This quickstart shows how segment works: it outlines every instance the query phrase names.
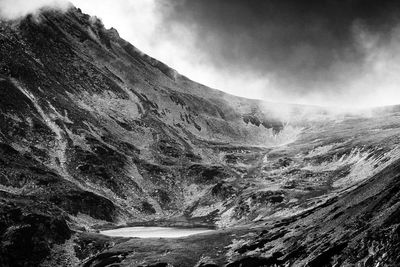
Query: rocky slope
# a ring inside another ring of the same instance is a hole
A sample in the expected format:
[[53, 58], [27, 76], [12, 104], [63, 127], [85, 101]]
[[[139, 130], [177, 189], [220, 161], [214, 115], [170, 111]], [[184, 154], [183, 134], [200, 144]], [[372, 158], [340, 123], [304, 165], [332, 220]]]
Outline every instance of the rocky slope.
[[[398, 222], [397, 180], [399, 153], [400, 110], [396, 107], [372, 110], [361, 114], [346, 114], [310, 107], [268, 103], [231, 96], [193, 82], [162, 63], [144, 54], [120, 37], [115, 29], [106, 30], [99, 19], [83, 14], [79, 9], [73, 8], [66, 12], [48, 11], [16, 21], [0, 21], [0, 236], [0, 266], [73, 266], [81, 264], [88, 266], [206, 266], [326, 266], [356, 264], [397, 266]], [[204, 225], [219, 228], [215, 233], [173, 240], [149, 240], [109, 238], [94, 233], [94, 229], [137, 223], [161, 225]]]

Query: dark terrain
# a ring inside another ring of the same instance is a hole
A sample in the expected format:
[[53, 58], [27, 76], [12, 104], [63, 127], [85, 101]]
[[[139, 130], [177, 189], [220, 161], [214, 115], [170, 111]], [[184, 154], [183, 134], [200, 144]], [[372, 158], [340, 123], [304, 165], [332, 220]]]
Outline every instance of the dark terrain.
[[[243, 266], [400, 266], [400, 108], [396, 106], [346, 113], [315, 107], [277, 104], [237, 97], [197, 84], [160, 62], [148, 56], [121, 38], [115, 29], [105, 29], [100, 19], [83, 14], [79, 9], [73, 8], [66, 12], [47, 11], [17, 21], [0, 21], [0, 266]], [[120, 227], [128, 225], [155, 225], [188, 227], [203, 226], [215, 228], [216, 232], [176, 239], [111, 238], [98, 234], [96, 230]]]

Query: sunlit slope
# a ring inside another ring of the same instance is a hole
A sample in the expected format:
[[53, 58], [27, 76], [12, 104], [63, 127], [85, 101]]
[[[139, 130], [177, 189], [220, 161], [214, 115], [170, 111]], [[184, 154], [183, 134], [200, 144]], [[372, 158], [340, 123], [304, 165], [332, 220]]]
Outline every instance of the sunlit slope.
[[[271, 241], [253, 238], [267, 224], [278, 230], [280, 222], [295, 221], [320, 207], [331, 207], [336, 199], [364, 198], [358, 186], [376, 181], [398, 161], [399, 116], [397, 107], [354, 113], [346, 113], [321, 108], [270, 103], [236, 97], [193, 82], [162, 63], [144, 54], [120, 37], [114, 29], [106, 30], [98, 19], [81, 13], [79, 9], [73, 8], [66, 13], [46, 12], [17, 21], [0, 22], [0, 233], [3, 237], [0, 247], [0, 266], [37, 265], [46, 261], [52, 267], [58, 258], [64, 259], [63, 265], [86, 261], [97, 253], [125, 240], [106, 239], [95, 234], [84, 234], [100, 226], [111, 227], [127, 223], [158, 222], [191, 225], [197, 224], [225, 228], [239, 226], [248, 236], [235, 239], [223, 233], [224, 239], [206, 238], [201, 242], [214, 242], [219, 248], [218, 263], [233, 262], [251, 254], [263, 257], [272, 251], [263, 246]], [[191, 266], [199, 260], [203, 251], [197, 247], [197, 253], [187, 261], [173, 263], [178, 266]], [[121, 262], [135, 250], [123, 242], [124, 252], [115, 247]], [[189, 253], [195, 249], [185, 243], [178, 243]], [[307, 230], [298, 226], [295, 234], [304, 234]], [[258, 244], [245, 249], [234, 250], [253, 242]], [[320, 213], [314, 220], [325, 218], [328, 213]], [[105, 253], [99, 261], [114, 255]], [[129, 266], [131, 257], [124, 262]], [[97, 245], [87, 247], [92, 242]]]
[[[277, 116], [262, 113], [263, 108], [259, 102], [233, 97], [197, 84], [181, 76], [165, 65], [147, 56], [119, 37], [115, 30], [106, 30], [98, 19], [88, 16], [73, 8], [66, 13], [47, 12], [15, 22], [1, 22], [1, 77], [1, 142], [20, 156], [27, 155], [34, 161], [51, 170], [80, 189], [111, 200], [115, 205], [113, 220], [124, 220], [125, 216], [142, 219], [146, 216], [161, 217], [181, 211], [185, 207], [184, 188], [193, 183], [186, 174], [188, 168], [195, 163], [206, 169], [215, 160], [200, 144], [211, 142], [263, 146], [270, 146], [292, 140], [300, 132], [299, 127], [289, 127]], [[22, 190], [27, 194], [37, 191], [37, 184], [34, 177], [17, 185], [4, 184], [6, 192]], [[233, 98], [237, 103], [230, 103]]]

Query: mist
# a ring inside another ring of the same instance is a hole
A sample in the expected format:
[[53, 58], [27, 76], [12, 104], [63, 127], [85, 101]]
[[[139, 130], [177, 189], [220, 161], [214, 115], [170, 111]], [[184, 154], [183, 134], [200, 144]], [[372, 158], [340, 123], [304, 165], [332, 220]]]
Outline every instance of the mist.
[[[399, 46], [400, 38], [400, 28], [397, 18], [400, 13], [396, 1], [344, 1], [340, 3], [331, 3], [331, 1], [305, 1], [301, 3], [297, 1], [242, 1], [142, 0], [105, 0], [101, 1], [89, 0], [71, 0], [73, 4], [84, 12], [101, 18], [107, 28], [114, 27], [119, 31], [120, 35], [145, 53], [162, 61], [190, 79], [234, 95], [269, 101], [346, 108], [361, 108], [375, 106], [400, 104], [399, 76], [400, 66]], [[0, 0], [0, 13], [3, 18], [14, 19], [35, 12], [42, 7], [66, 9], [69, 3], [62, 0], [21, 1]]]
[[[201, 1], [183, 0], [173, 5], [173, 12], [164, 15], [166, 23], [170, 28], [176, 25], [185, 25], [192, 34], [189, 39], [196, 44], [196, 56], [201, 55], [202, 61], [211, 66], [222, 80], [214, 79], [214, 87], [222, 88], [235, 94], [273, 101], [347, 108], [376, 106], [396, 104], [400, 102], [397, 77], [399, 63], [398, 52], [399, 4], [395, 1], [296, 1], [292, 0], [274, 1], [207, 0]], [[164, 0], [169, 3], [174, 1]]]
[[0, 0], [0, 18], [11, 20], [20, 18], [29, 14], [33, 14], [37, 12], [42, 8], [63, 10], [67, 10], [71, 5], [70, 3], [64, 0], [28, 0], [30, 1], [22, 0]]

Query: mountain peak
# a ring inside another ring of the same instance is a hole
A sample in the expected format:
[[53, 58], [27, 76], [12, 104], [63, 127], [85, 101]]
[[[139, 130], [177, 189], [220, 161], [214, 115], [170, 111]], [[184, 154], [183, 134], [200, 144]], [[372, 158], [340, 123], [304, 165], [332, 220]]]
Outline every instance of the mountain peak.
[[[156, 266], [266, 266], [270, 265], [321, 266], [370, 262], [398, 263], [398, 215], [399, 109], [383, 110], [368, 115], [333, 113], [321, 108], [271, 103], [232, 96], [191, 81], [163, 63], [141, 52], [121, 37], [115, 29], [106, 29], [101, 21], [73, 7], [65, 12], [49, 10], [14, 21], [2, 22], [0, 29], [0, 236], [0, 264], [5, 266], [76, 265], [95, 266], [111, 264]], [[217, 230], [181, 239], [129, 239], [100, 235], [96, 230], [133, 225], [148, 226], [207, 227]]]

